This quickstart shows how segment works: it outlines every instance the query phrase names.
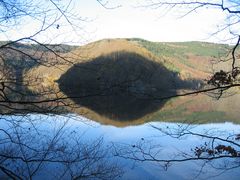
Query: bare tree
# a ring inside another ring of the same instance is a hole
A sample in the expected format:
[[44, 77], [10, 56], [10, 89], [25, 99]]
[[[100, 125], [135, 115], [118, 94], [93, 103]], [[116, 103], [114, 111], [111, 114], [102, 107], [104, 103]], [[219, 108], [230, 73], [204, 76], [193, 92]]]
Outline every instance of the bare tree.
[[[235, 169], [240, 167], [239, 159], [240, 153], [239, 134], [230, 132], [217, 132], [213, 130], [205, 132], [195, 132], [190, 124], [177, 124], [177, 125], [162, 127], [154, 125], [151, 126], [158, 131], [160, 136], [167, 136], [179, 140], [189, 137], [192, 138], [199, 138], [201, 142], [187, 150], [177, 149], [177, 151], [165, 157], [163, 152], [165, 147], [158, 143], [142, 138], [135, 143], [130, 144], [124, 143], [115, 144], [115, 155], [118, 156], [140, 162], [150, 162], [155, 163], [161, 166], [166, 170], [170, 167], [178, 163], [195, 162], [199, 162], [200, 166], [199, 171], [195, 178], [199, 177], [204, 170], [210, 168], [214, 168], [219, 171], [219, 175], [229, 170]], [[207, 81], [207, 87], [199, 90], [182, 94], [178, 94], [170, 97], [182, 96], [186, 96], [200, 93], [215, 92], [217, 97], [218, 98], [222, 97], [223, 93], [229, 89], [235, 87], [239, 87], [239, 77], [240, 71], [239, 62], [239, 48], [240, 38], [239, 25], [240, 5], [239, 1], [229, 0], [226, 1], [222, 0], [211, 1], [205, 0], [195, 1], [189, 0], [185, 1], [181, 0], [152, 0], [143, 2], [146, 2], [140, 7], [151, 8], [157, 10], [164, 15], [168, 13], [176, 13], [182, 18], [190, 14], [197, 13], [203, 9], [219, 9], [226, 13], [226, 24], [220, 24], [218, 32], [213, 32], [212, 36], [224, 32], [229, 34], [227, 41], [231, 39], [234, 43], [228, 55], [227, 53], [225, 59], [219, 59], [219, 61], [231, 61], [230, 66], [228, 71], [224, 70], [220, 70], [214, 73]]]
[[[71, 0], [65, 2], [50, 0], [45, 2], [39, 1], [8, 1], [2, 0], [0, 4], [1, 11], [0, 16], [0, 29], [1, 35], [8, 37], [11, 33], [16, 32], [18, 28], [23, 28], [26, 22], [30, 22], [34, 24], [30, 33], [16, 39], [11, 39], [11, 41], [1, 42], [0, 49], [1, 72], [0, 76], [1, 82], [1, 98], [0, 102], [1, 110], [4, 114], [15, 111], [18, 112], [27, 113], [30, 111], [49, 112], [54, 111], [56, 107], [61, 105], [58, 101], [58, 93], [53, 88], [49, 89], [39, 88], [42, 89], [41, 93], [36, 94], [29, 89], [30, 86], [37, 87], [42, 87], [37, 77], [27, 77], [26, 72], [30, 69], [39, 65], [48, 66], [55, 66], [58, 64], [63, 63], [67, 64], [71, 63], [62, 56], [62, 52], [70, 51], [65, 49], [66, 46], [58, 45], [49, 45], [45, 43], [50, 43], [57, 35], [49, 34], [52, 30], [58, 31], [63, 26], [68, 25], [76, 34], [80, 28], [80, 24], [85, 20], [71, 10], [73, 5]], [[48, 36], [48, 41], [41, 42], [40, 38]], [[43, 95], [45, 95], [45, 99], [43, 99]]]
[[[204, 173], [207, 173], [207, 177], [214, 176], [219, 176], [224, 173], [238, 168], [240, 167], [239, 156], [240, 158], [240, 153], [239, 134], [234, 133], [225, 131], [223, 132], [212, 129], [205, 132], [199, 132], [194, 130], [193, 126], [184, 124], [180, 124], [176, 125], [172, 124], [165, 126], [151, 125], [159, 133], [156, 138], [160, 138], [166, 136], [170, 139], [174, 139], [177, 141], [175, 150], [170, 149], [166, 156], [166, 152], [169, 148], [162, 145], [161, 140], [154, 139], [142, 138], [138, 141], [134, 143], [130, 144], [124, 143], [114, 143], [115, 151], [115, 155], [126, 159], [130, 159], [137, 162], [149, 162], [157, 165], [167, 171], [172, 166], [179, 164], [190, 163], [197, 165], [195, 178], [201, 177]], [[189, 145], [189, 149], [182, 146], [178, 147], [178, 142], [179, 144], [183, 141], [187, 141], [191, 139], [191, 138], [200, 140], [196, 144], [194, 143]], [[212, 168], [216, 171], [214, 173], [210, 173]]]
[[0, 175], [3, 177], [8, 177], [12, 179], [33, 179], [37, 177], [44, 177], [48, 179], [64, 179], [79, 179], [83, 178], [88, 179], [94, 178], [99, 179], [114, 179], [118, 177], [122, 174], [122, 171], [117, 163], [112, 160], [111, 153], [111, 148], [106, 148], [102, 138], [97, 139], [90, 142], [83, 140], [83, 135], [74, 128], [69, 125], [69, 118], [63, 116], [61, 120], [52, 118], [51, 124], [45, 115], [41, 116], [30, 117], [31, 115], [26, 116], [1, 116], [1, 125], [8, 128], [1, 128], [0, 131], [0, 171]]
[[[82, 135], [67, 129], [68, 120], [52, 126], [52, 129], [45, 128], [55, 122], [49, 122], [47, 116], [42, 117], [39, 115], [35, 117], [30, 117], [32, 112], [51, 114], [57, 112], [62, 113], [66, 112], [65, 107], [71, 108], [72, 104], [66, 100], [70, 98], [58, 91], [54, 86], [45, 88], [42, 84], [42, 76], [32, 76], [27, 73], [30, 69], [38, 66], [53, 67], [57, 68], [61, 65], [69, 66], [75, 63], [68, 59], [63, 54], [70, 51], [76, 47], [57, 44], [52, 44], [52, 41], [59, 36], [51, 32], [60, 31], [62, 27], [67, 26], [77, 35], [82, 28], [81, 24], [87, 20], [71, 10], [75, 3], [71, 0], [65, 1], [52, 0], [42, 1], [38, 0], [34, 1], [30, 0], [25, 1], [17, 0], [0, 0], [0, 35], [7, 37], [7, 41], [0, 42], [0, 118], [1, 122], [0, 135], [0, 176], [4, 178], [7, 177], [11, 179], [31, 179], [41, 176], [46, 173], [50, 178], [59, 179], [65, 178], [78, 179], [84, 178], [89, 179], [95, 178], [100, 179], [112, 179], [118, 177], [122, 173], [119, 167], [111, 158], [110, 148], [106, 148], [102, 138], [97, 139], [90, 142], [82, 140]], [[33, 24], [31, 32], [19, 36], [8, 38], [14, 32], [20, 31], [29, 21]], [[49, 169], [58, 169], [55, 174]], [[44, 121], [46, 122], [45, 127], [41, 126]], [[66, 118], [66, 115], [59, 117]], [[38, 91], [33, 91], [33, 89], [38, 89]], [[74, 118], [70, 116], [67, 118]]]
[[[229, 54], [226, 54], [225, 59], [219, 58], [219, 62], [222, 61], [231, 61], [231, 65], [228, 69], [230, 70], [217, 70], [207, 81], [207, 87], [203, 90], [197, 91], [192, 93], [213, 92], [217, 98], [220, 98], [224, 92], [228, 90], [229, 88], [239, 86], [239, 77], [240, 71], [238, 59], [239, 59], [239, 54], [238, 47], [240, 42], [239, 23], [240, 5], [238, 1], [226, 0], [216, 0], [212, 1], [204, 0], [197, 1], [187, 0], [188, 1], [178, 0], [171, 1], [165, 0], [151, 0], [149, 1], [141, 1], [142, 3], [139, 7], [150, 8], [155, 10], [159, 10], [159, 14], [165, 15], [173, 13], [179, 15], [177, 16], [183, 18], [190, 14], [194, 14], [198, 15], [198, 11], [199, 12], [204, 9], [217, 9], [222, 11], [225, 16], [226, 14], [226, 19], [225, 23], [219, 22], [218, 31], [212, 32], [212, 36], [216, 36], [219, 34], [223, 33], [227, 34], [227, 39], [222, 39], [222, 41], [226, 41], [234, 43]], [[179, 95], [182, 96], [189, 95], [189, 93]]]

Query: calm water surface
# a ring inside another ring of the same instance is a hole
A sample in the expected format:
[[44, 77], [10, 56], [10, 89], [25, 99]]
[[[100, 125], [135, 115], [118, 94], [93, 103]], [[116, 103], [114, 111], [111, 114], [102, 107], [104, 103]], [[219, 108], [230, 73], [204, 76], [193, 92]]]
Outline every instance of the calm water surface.
[[[43, 150], [51, 144], [51, 148], [58, 153], [48, 151], [49, 154], [43, 157], [50, 157], [56, 160], [55, 154], [72, 151], [69, 155], [64, 156], [65, 160], [76, 152], [75, 149], [80, 142], [82, 143], [79, 147], [90, 145], [98, 139], [101, 143], [101, 148], [109, 150], [105, 157], [106, 162], [110, 162], [119, 166], [124, 173], [116, 179], [214, 179], [226, 179], [230, 177], [233, 179], [239, 179], [240, 171], [239, 172], [240, 162], [239, 157], [231, 158], [222, 158], [213, 161], [197, 160], [188, 160], [181, 162], [170, 162], [170, 163], [151, 161], [137, 161], [129, 159], [136, 156], [141, 159], [144, 157], [148, 160], [149, 156], [143, 156], [138, 150], [140, 148], [146, 152], [151, 152], [156, 159], [165, 160], [187, 159], [191, 157], [196, 157], [194, 154], [194, 148], [204, 146], [209, 147], [213, 141], [216, 145], [224, 144], [229, 145], [227, 142], [223, 142], [216, 139], [200, 136], [197, 134], [206, 135], [209, 137], [217, 137], [230, 140], [239, 143], [233, 135], [240, 133], [240, 125], [234, 124], [230, 122], [211, 124], [186, 124], [176, 123], [156, 122], [148, 123], [136, 126], [130, 126], [122, 128], [108, 125], [102, 125], [78, 115], [41, 115], [32, 114], [25, 116], [2, 116], [0, 124], [1, 129], [0, 134], [0, 150], [1, 154], [14, 157], [19, 156], [31, 159], [35, 152], [35, 157], [42, 157]], [[36, 179], [51, 179], [55, 178], [70, 179], [71, 177], [69, 173], [64, 174], [62, 166], [57, 162], [42, 162], [40, 166], [31, 178]], [[25, 166], [21, 159], [10, 160], [1, 155], [1, 163], [5, 165], [18, 174], [21, 172], [26, 173], [23, 168], [36, 168], [36, 164], [30, 163], [30, 167]], [[190, 131], [192, 133], [179, 137], [177, 136]], [[78, 167], [73, 165], [72, 171], [76, 171]], [[23, 142], [26, 147], [14, 142]], [[12, 140], [9, 140], [8, 134], [12, 135]], [[239, 146], [234, 146], [235, 150], [239, 150]], [[5, 177], [3, 173], [0, 177]], [[38, 152], [32, 149], [38, 149]], [[63, 173], [61, 177], [58, 175]]]

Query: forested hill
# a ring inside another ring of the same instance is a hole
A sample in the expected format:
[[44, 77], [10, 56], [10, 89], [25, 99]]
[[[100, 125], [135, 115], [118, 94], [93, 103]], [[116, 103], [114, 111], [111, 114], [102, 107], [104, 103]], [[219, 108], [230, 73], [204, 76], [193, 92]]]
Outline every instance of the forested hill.
[[[9, 79], [18, 86], [14, 87], [18, 90], [24, 91], [26, 95], [31, 95], [30, 99], [35, 98], [45, 99], [68, 96], [83, 97], [92, 96], [85, 93], [100, 94], [107, 98], [112, 95], [111, 104], [102, 104], [101, 102], [110, 102], [109, 99], [99, 100], [97, 96], [93, 104], [86, 98], [80, 101], [67, 102], [71, 104], [77, 104], [81, 107], [87, 107], [79, 110], [80, 114], [88, 112], [87, 114], [89, 118], [96, 119], [104, 123], [111, 123], [111, 117], [121, 120], [134, 120], [138, 119], [142, 122], [146, 117], [150, 120], [156, 116], [169, 120], [177, 118], [171, 112], [178, 112], [178, 117], [184, 119], [196, 111], [203, 111], [203, 113], [213, 112], [221, 117], [225, 119], [238, 117], [234, 110], [235, 107], [233, 101], [238, 101], [239, 98], [234, 97], [226, 109], [225, 98], [218, 104], [205, 97], [197, 98], [193, 101], [192, 97], [181, 98], [174, 101], [177, 106], [172, 106], [170, 102], [165, 101], [157, 104], [148, 101], [144, 103], [138, 103], [135, 98], [140, 99], [145, 99], [151, 97], [158, 97], [173, 96], [183, 91], [188, 91], [195, 90], [205, 84], [207, 79], [215, 72], [221, 69], [231, 68], [231, 62], [223, 61], [230, 58], [229, 52], [232, 46], [227, 45], [202, 42], [152, 42], [141, 39], [106, 39], [90, 43], [83, 46], [24, 44], [9, 42], [1, 42], [0, 54], [1, 56], [1, 79], [5, 80]], [[18, 96], [11, 94], [12, 99]], [[138, 114], [140, 108], [143, 114]], [[156, 112], [161, 109], [160, 115]], [[222, 116], [227, 113], [230, 116]], [[185, 109], [175, 109], [173, 108], [184, 108]], [[126, 101], [131, 99], [131, 103]], [[128, 115], [123, 113], [128, 111]]]
[[[224, 44], [219, 44], [203, 42], [153, 42], [138, 38], [133, 38], [129, 39], [115, 39], [101, 40], [81, 47], [97, 46], [97, 44], [104, 44], [116, 41], [125, 41], [125, 45], [122, 43], [118, 44], [121, 50], [123, 45], [124, 47], [127, 43], [131, 43], [146, 49], [154, 55], [164, 60], [169, 69], [177, 72], [181, 72], [181, 67], [178, 67], [178, 65], [173, 65], [176, 61], [191, 68], [197, 69], [201, 71], [208, 72], [212, 72], [212, 65], [218, 60], [226, 58], [226, 56], [231, 48], [231, 46]], [[36, 55], [36, 52], [47, 53], [53, 52], [62, 54], [71, 52], [79, 48], [79, 46], [74, 46], [63, 44], [28, 44], [16, 43], [9, 41], [0, 41], [0, 53], [4, 55], [5, 59], [10, 60], [6, 63], [11, 64], [15, 64], [24, 65], [24, 63], [17, 62], [20, 59], [24, 59], [19, 57], [25, 56], [20, 52], [24, 52], [24, 54], [29, 54], [30, 56], [24, 58], [29, 60], [31, 55]], [[25, 61], [26, 66], [34, 66], [38, 63], [34, 62]], [[91, 49], [90, 47], [89, 51], [95, 51], [94, 47]], [[100, 51], [104, 53], [104, 49]], [[6, 44], [10, 44], [6, 46]]]
[[[127, 39], [131, 42], [134, 42], [147, 49], [155, 55], [162, 58], [168, 59], [176, 60], [181, 63], [190, 67], [206, 72], [211, 72], [213, 67], [212, 66], [213, 64], [217, 64], [218, 61], [222, 60], [226, 60], [232, 47], [226, 44], [220, 44], [204, 42], [199, 42], [195, 41], [189, 42], [153, 42], [141, 39], [135, 38], [133, 39]], [[175, 69], [178, 71], [181, 69]], [[216, 65], [216, 67], [221, 67]], [[231, 63], [230, 61], [229, 64]]]

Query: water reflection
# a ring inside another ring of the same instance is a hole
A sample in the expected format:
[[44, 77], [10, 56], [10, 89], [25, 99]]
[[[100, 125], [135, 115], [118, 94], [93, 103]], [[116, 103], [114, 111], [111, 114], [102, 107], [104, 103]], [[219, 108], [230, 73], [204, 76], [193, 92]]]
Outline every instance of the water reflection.
[[[174, 123], [164, 123], [158, 122], [136, 126], [132, 126], [121, 128], [101, 125], [80, 116], [72, 115], [63, 116], [57, 115], [37, 115], [31, 114], [27, 116], [1, 116], [0, 128], [0, 171], [1, 178], [8, 177], [18, 179], [72, 179], [78, 177], [106, 179], [145, 179], [149, 178], [154, 179], [202, 179], [210, 177], [214, 179], [225, 179], [231, 176], [231, 179], [238, 179], [240, 163], [239, 158], [239, 138], [240, 126], [230, 123], [193, 125]], [[229, 153], [231, 151], [216, 149], [219, 145], [230, 146], [236, 150], [236, 155]], [[219, 154], [215, 153], [210, 156], [208, 152], [209, 148], [219, 150]], [[202, 155], [196, 156], [196, 147], [202, 147]], [[119, 177], [121, 174], [122, 167], [124, 171], [123, 177]], [[137, 158], [145, 158], [142, 163]], [[179, 159], [186, 159], [178, 163]], [[151, 154], [142, 154], [144, 151]], [[115, 147], [113, 152], [110, 147]]]
[[148, 164], [155, 164], [162, 168], [167, 173], [162, 173], [158, 178], [154, 172], [154, 179], [158, 179], [160, 177], [164, 179], [211, 179], [225, 179], [230, 175], [232, 179], [238, 179], [239, 175], [238, 172], [240, 167], [240, 163], [239, 159], [240, 155], [240, 151], [239, 134], [240, 126], [229, 123], [196, 125], [169, 123], [154, 123], [150, 125], [157, 131], [158, 136], [154, 138], [143, 138], [137, 138], [140, 140], [129, 143], [116, 143], [116, 154], [122, 158], [140, 162], [144, 162]]
[[122, 173], [121, 169], [115, 161], [111, 159], [110, 150], [111, 149], [104, 144], [103, 138], [96, 137], [92, 139], [87, 137], [83, 139], [84, 135], [77, 127], [70, 127], [69, 118], [71, 117], [39, 115], [29, 115], [25, 116], [1, 116], [0, 143], [0, 175], [1, 179], [83, 179], [114, 179], [120, 176]]
[[136, 120], [144, 116], [161, 108], [166, 102], [165, 100], [157, 100], [163, 97], [173, 96], [177, 94], [177, 90], [182, 89], [191, 89], [195, 88], [199, 85], [200, 81], [184, 81], [179, 78], [176, 72], [173, 72], [165, 68], [162, 64], [158, 63], [152, 59], [151, 60], [139, 54], [122, 51], [100, 56], [90, 61], [80, 63], [75, 65], [62, 75], [58, 82], [61, 90], [77, 104], [84, 106], [103, 116], [113, 120], [122, 121]]

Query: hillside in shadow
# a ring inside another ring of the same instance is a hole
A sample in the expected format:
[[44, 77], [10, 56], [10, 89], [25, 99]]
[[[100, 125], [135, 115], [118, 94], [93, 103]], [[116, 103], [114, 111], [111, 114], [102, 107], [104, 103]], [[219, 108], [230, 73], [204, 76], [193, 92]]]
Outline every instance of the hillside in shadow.
[[192, 89], [197, 88], [201, 82], [194, 80], [185, 81], [181, 80], [176, 72], [171, 72], [161, 64], [134, 52], [129, 52], [121, 51], [119, 52], [114, 52], [106, 55], [102, 55], [86, 62], [76, 64], [70, 68], [67, 72], [62, 75], [58, 81], [60, 89], [77, 104], [88, 108], [103, 116], [114, 120], [125, 121], [138, 119], [149, 113], [159, 110], [167, 101], [160, 98], [176, 95], [178, 89]]
[[[42, 79], [37, 72], [33, 74], [29, 75], [28, 72], [30, 71], [34, 71], [34, 69], [42, 66], [53, 67], [60, 62], [56, 59], [53, 52], [60, 54], [66, 53], [77, 48], [74, 46], [62, 45], [54, 45], [26, 44], [8, 41], [0, 41], [0, 84], [0, 114], [15, 114], [40, 113], [46, 113], [50, 112], [52, 113], [59, 112], [58, 110], [57, 103], [52, 103], [52, 107], [46, 103], [40, 103], [34, 104], [33, 101], [47, 100], [46, 96], [51, 99], [51, 95], [56, 92], [52, 92], [50, 87], [43, 90], [43, 82], [39, 80]], [[45, 92], [39, 93], [39, 89]]]

